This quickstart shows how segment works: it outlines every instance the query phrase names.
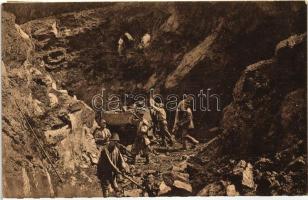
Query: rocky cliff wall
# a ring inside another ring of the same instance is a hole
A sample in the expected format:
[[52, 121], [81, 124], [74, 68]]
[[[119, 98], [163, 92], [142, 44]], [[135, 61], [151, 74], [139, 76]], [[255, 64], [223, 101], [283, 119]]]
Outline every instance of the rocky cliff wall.
[[[286, 39], [279, 42], [276, 46], [274, 56], [267, 60], [259, 61], [246, 67], [236, 84], [233, 91], [233, 100], [224, 110], [222, 121], [222, 134], [206, 148], [190, 160], [195, 164], [191, 168], [191, 173], [195, 188], [199, 188], [197, 195], [205, 196], [214, 195], [277, 195], [296, 194], [301, 195], [306, 194], [307, 184], [306, 178], [307, 174], [307, 106], [306, 80], [307, 66], [307, 35], [305, 34], [293, 35]], [[204, 187], [199, 187], [204, 183]]]
[[[95, 163], [97, 163], [99, 154], [92, 133], [97, 126], [94, 118], [95, 115], [92, 109], [84, 103], [74, 97], [68, 95], [67, 91], [58, 89], [54, 80], [36, 61], [32, 56], [34, 46], [28, 35], [22, 31], [14, 21], [14, 16], [8, 13], [4, 12], [2, 16], [2, 27], [4, 31], [2, 37], [3, 44], [2, 48], [3, 52], [2, 56], [3, 60], [1, 65], [2, 71], [2, 119], [3, 175], [4, 197], [45, 197], [78, 195], [77, 191], [82, 191], [83, 189], [75, 185], [81, 181], [88, 181], [89, 176], [95, 179]], [[38, 143], [35, 136], [31, 131], [25, 119], [30, 123], [38, 138], [64, 182], [60, 184], [58, 178]], [[92, 167], [94, 171], [89, 174], [88, 171]], [[24, 118], [20, 111], [18, 105], [25, 116]], [[74, 176], [80, 176], [76, 181]], [[64, 185], [67, 191], [60, 187]], [[99, 187], [96, 183], [94, 187]], [[83, 195], [87, 195], [84, 190]]]

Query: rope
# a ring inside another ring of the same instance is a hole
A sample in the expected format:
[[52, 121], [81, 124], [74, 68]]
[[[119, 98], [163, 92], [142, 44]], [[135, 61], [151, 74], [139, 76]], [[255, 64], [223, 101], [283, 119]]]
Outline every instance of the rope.
[[[37, 142], [39, 147], [43, 153], [45, 155], [51, 166], [54, 171], [62, 184], [63, 182], [63, 181], [61, 177], [53, 164], [49, 156], [48, 157], [48, 153], [45, 150], [38, 137], [31, 125], [22, 111], [19, 105], [14, 97], [13, 98], [14, 102], [18, 109], [22, 117], [26, 123], [29, 128], [30, 128], [30, 132], [32, 133], [35, 138]], [[9, 87], [12, 89], [13, 89], [10, 84], [9, 83]]]

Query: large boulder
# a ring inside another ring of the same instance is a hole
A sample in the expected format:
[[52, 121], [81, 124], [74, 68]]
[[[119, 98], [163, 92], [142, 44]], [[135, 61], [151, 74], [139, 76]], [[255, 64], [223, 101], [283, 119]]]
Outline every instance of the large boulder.
[[161, 195], [170, 193], [174, 193], [180, 195], [185, 195], [183, 196], [191, 195], [193, 191], [193, 189], [189, 179], [189, 175], [187, 172], [187, 168], [188, 164], [186, 160], [172, 166], [170, 171], [163, 174], [163, 180], [164, 180], [160, 186], [160, 190], [159, 194]]
[[173, 191], [173, 192], [178, 193], [182, 195], [188, 195], [192, 193], [192, 187], [190, 183], [189, 182], [189, 175], [190, 174], [178, 172], [173, 171], [163, 174], [163, 179], [165, 184], [170, 187]]
[[[230, 134], [229, 142], [233, 150], [241, 152], [244, 155], [248, 153], [256, 153], [269, 150], [274, 146], [267, 143], [272, 138], [282, 133], [278, 129], [282, 126], [287, 126], [292, 129], [297, 129], [295, 125], [290, 126], [290, 120], [295, 121], [297, 117], [293, 116], [290, 112], [292, 105], [289, 107], [285, 106], [284, 98], [289, 99], [288, 93], [300, 87], [305, 87], [304, 81], [306, 64], [304, 61], [306, 57], [305, 44], [306, 38], [306, 34], [295, 35], [279, 43], [276, 48], [276, 53], [274, 57], [268, 60], [261, 61], [248, 66], [243, 72], [234, 89], [233, 94], [233, 102], [224, 109], [222, 124], [224, 131]], [[293, 100], [294, 106], [296, 101], [301, 102], [305, 101], [303, 93], [302, 96], [297, 95], [298, 100]], [[306, 108], [300, 103], [296, 110], [300, 113]], [[279, 108], [282, 103], [283, 108]]]
[[238, 178], [239, 178], [240, 182], [242, 185], [252, 189], [255, 187], [253, 172], [253, 166], [249, 163], [247, 163], [243, 160], [241, 160], [235, 167], [233, 170], [233, 175]]

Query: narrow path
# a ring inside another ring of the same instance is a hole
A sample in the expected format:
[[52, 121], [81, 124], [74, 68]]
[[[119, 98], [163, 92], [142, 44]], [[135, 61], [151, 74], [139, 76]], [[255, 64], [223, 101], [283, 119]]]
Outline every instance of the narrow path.
[[[145, 158], [138, 156], [137, 161], [135, 165], [130, 165], [133, 178], [138, 182], [142, 184], [144, 178], [146, 178], [149, 174], [153, 175], [155, 184], [160, 185], [164, 181], [163, 174], [167, 174], [172, 172], [174, 167], [188, 160], [188, 158], [195, 155], [202, 149], [203, 149], [206, 144], [203, 143], [196, 146], [196, 148], [187, 150], [185, 151], [181, 149], [182, 145], [177, 142], [173, 147], [168, 150], [165, 148], [157, 146], [154, 146], [154, 148], [159, 154], [157, 155], [151, 154], [150, 158], [151, 162], [150, 164], [144, 164]], [[132, 184], [127, 180], [123, 180], [122, 186], [125, 191], [123, 196], [142, 196], [141, 191]]]

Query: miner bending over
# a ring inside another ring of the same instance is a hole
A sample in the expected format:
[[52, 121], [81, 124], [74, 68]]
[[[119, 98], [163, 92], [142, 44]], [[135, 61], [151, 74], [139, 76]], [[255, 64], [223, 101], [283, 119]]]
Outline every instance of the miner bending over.
[[119, 190], [117, 182], [117, 175], [118, 175], [124, 172], [128, 173], [129, 172], [129, 168], [124, 159], [117, 146], [119, 139], [119, 135], [115, 132], [110, 139], [108, 145], [104, 147], [102, 151], [101, 150], [101, 155], [99, 163], [99, 174], [101, 181], [103, 192], [103, 196], [108, 198], [109, 194], [109, 186], [111, 185], [115, 192], [119, 192]]

